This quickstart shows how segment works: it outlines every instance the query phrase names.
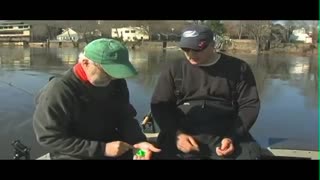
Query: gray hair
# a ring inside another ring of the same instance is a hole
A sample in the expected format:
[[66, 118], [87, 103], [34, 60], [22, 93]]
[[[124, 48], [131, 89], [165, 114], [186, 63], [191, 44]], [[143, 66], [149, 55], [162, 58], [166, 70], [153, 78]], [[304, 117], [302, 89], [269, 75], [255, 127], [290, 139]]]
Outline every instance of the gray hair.
[[82, 62], [85, 58], [86, 59], [90, 61], [88, 62], [95, 64], [95, 62], [94, 62], [88, 58], [86, 57], [84, 52], [80, 52], [79, 56], [78, 57], [78, 63]]
[[85, 59], [89, 61], [89, 63], [90, 63], [102, 68], [102, 66], [98, 63], [97, 63], [86, 57], [84, 52], [81, 52], [79, 55], [78, 59], [78, 63], [81, 63], [84, 59], [85, 61]]

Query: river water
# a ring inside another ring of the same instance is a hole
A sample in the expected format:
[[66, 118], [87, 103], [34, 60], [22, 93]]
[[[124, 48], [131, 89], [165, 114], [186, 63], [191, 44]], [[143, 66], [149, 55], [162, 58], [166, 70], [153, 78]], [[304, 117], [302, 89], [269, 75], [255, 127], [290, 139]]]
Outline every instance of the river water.
[[[259, 142], [264, 147], [268, 146], [268, 138], [292, 139], [296, 139], [301, 145], [316, 148], [318, 147], [318, 61], [317, 56], [312, 57], [291, 55], [263, 55], [231, 54], [234, 56], [239, 57], [248, 62], [252, 68], [255, 75], [261, 101], [261, 110], [257, 121], [251, 131], [253, 135]], [[78, 49], [70, 48], [59, 49], [33, 48], [11, 48], [0, 48], [0, 140], [1, 151], [0, 154], [0, 159], [11, 159], [13, 155], [12, 141], [18, 139], [31, 148], [31, 158], [35, 158], [47, 152], [36, 143], [32, 127], [32, 114], [34, 110], [34, 95], [48, 80], [51, 75], [60, 74], [75, 64], [79, 51]], [[137, 118], [141, 121], [148, 112], [150, 99], [159, 74], [162, 68], [169, 63], [183, 57], [182, 52], [177, 49], [169, 49], [165, 51], [158, 49], [152, 50], [140, 50], [130, 51], [130, 60], [139, 71], [139, 75], [128, 79], [128, 85], [130, 92], [130, 98], [138, 113]]]

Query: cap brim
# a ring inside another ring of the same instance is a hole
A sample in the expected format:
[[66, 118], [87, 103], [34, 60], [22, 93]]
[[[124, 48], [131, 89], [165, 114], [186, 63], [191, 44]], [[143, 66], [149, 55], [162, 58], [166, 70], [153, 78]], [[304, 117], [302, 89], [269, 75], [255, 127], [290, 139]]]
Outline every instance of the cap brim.
[[187, 38], [186, 39], [182, 39], [179, 44], [180, 48], [187, 48], [196, 50], [200, 50], [201, 49], [198, 45], [198, 41], [197, 39]]
[[138, 74], [137, 70], [135, 69], [131, 63], [127, 63], [125, 64], [109, 64], [107, 65], [101, 64], [104, 70], [111, 76], [115, 78], [126, 78], [134, 76]]

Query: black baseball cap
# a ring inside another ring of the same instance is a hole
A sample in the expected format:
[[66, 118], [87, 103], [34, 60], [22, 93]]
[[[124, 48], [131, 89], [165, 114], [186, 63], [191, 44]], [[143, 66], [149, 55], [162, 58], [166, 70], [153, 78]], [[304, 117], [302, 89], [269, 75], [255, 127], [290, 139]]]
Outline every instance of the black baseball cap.
[[213, 42], [213, 38], [214, 34], [212, 30], [207, 26], [203, 25], [191, 25], [183, 30], [182, 33], [179, 45], [181, 49], [182, 48], [187, 48], [197, 50], [202, 50], [206, 48], [210, 42]]

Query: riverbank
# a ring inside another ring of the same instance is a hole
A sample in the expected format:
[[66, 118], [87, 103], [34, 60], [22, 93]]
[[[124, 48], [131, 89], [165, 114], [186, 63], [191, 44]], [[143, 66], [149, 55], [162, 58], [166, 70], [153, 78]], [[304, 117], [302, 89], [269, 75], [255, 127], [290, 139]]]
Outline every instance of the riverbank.
[[[261, 48], [265, 50], [263, 50], [259, 53], [264, 54], [292, 54], [306, 56], [318, 55], [318, 44], [294, 43], [271, 43], [267, 51], [265, 46]], [[49, 42], [31, 42], [27, 44], [15, 43], [0, 43], [0, 47], [20, 47], [41, 48], [78, 48], [83, 49], [87, 43], [83, 42], [61, 41], [51, 41]], [[221, 49], [222, 52], [231, 53], [236, 53], [257, 54], [256, 49], [256, 42], [253, 40], [232, 40], [230, 44], [224, 45]], [[140, 42], [126, 42], [126, 46], [130, 49], [179, 49], [178, 42], [172, 42], [150, 41], [144, 41]]]
[[[300, 56], [316, 56], [318, 55], [318, 51], [317, 49], [304, 51], [302, 50], [292, 51], [288, 51], [284, 49], [270, 49], [272, 50], [265, 51], [261, 51], [260, 54], [271, 54], [269, 55], [276, 54], [290, 54]], [[222, 52], [234, 54], [257, 54], [256, 50], [239, 50], [229, 49], [227, 50], [222, 50]]]

